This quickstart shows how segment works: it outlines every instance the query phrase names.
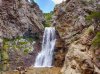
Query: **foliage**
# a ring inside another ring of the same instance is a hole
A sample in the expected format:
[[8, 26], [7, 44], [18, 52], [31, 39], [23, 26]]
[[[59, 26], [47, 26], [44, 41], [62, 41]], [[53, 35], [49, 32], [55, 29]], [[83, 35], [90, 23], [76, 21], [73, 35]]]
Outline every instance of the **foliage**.
[[49, 12], [51, 13], [44, 13], [45, 18], [46, 20], [44, 24], [43, 23], [44, 27], [49, 27], [51, 25], [51, 21], [53, 13], [54, 12]]
[[29, 49], [25, 48], [27, 49], [24, 49], [24, 54], [25, 54], [29, 53]]
[[0, 64], [0, 71], [2, 71], [2, 64]]
[[[21, 36], [18, 36], [19, 37], [13, 38], [13, 39], [7, 39], [7, 38], [5, 38], [3, 39], [3, 47], [2, 47], [2, 52], [1, 52], [2, 54], [1, 55], [2, 57], [1, 58], [3, 58], [3, 59], [6, 58], [9, 55], [6, 53], [8, 49], [11, 49], [12, 50], [13, 49], [14, 51], [19, 51], [19, 50], [22, 51], [23, 53], [25, 52], [25, 53], [27, 52], [28, 54], [31, 50], [32, 49], [32, 46], [31, 45], [33, 41], [35, 41], [37, 37], [38, 38], [38, 35], [36, 35], [36, 37], [33, 38], [32, 37], [27, 37], [27, 38], [25, 38]], [[27, 50], [26, 49], [27, 49]], [[4, 52], [5, 51], [5, 52]], [[3, 53], [2, 52], [3, 52]]]
[[2, 61], [8, 60], [9, 58], [7, 51], [7, 50], [9, 47], [8, 42], [11, 40], [7, 38], [3, 38], [3, 46], [0, 52], [0, 57]]
[[46, 22], [42, 25], [44, 25], [44, 27], [50, 27], [50, 23]]
[[50, 13], [44, 13], [45, 19], [47, 20], [51, 20], [52, 18], [52, 14]]
[[95, 39], [92, 41], [93, 46], [99, 46], [100, 48], [100, 32], [97, 32]]
[[28, 43], [29, 42], [19, 42], [19, 45], [24, 45]]
[[1, 59], [2, 61], [7, 60], [9, 59], [8, 54], [6, 51], [2, 51], [1, 54]]
[[10, 41], [10, 39], [8, 38], [3, 38], [3, 41]]
[[34, 39], [30, 37], [29, 39], [28, 37], [24, 39], [28, 40], [26, 41], [33, 42], [34, 40]]
[[88, 16], [86, 16], [86, 19], [89, 20], [96, 19], [100, 19], [100, 12], [93, 12]]
[[18, 36], [15, 38], [11, 40], [19, 40], [23, 38], [23, 36]]
[[0, 48], [0, 62], [1, 60], [1, 53], [2, 53]]

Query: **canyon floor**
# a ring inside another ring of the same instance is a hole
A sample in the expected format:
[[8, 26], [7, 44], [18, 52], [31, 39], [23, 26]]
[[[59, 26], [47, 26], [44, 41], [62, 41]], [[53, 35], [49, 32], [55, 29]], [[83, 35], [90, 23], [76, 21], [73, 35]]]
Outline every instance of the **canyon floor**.
[[61, 74], [60, 70], [61, 72], [61, 68], [57, 67], [45, 68], [35, 68], [31, 67], [25, 70], [19, 71], [18, 70], [12, 71], [0, 72], [0, 74]]

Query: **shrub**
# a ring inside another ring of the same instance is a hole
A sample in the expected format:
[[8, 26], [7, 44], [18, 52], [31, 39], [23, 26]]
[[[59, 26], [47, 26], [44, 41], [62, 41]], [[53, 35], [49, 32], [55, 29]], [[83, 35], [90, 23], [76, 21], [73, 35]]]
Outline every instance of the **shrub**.
[[4, 38], [3, 41], [3, 46], [0, 52], [0, 60], [4, 60], [8, 58], [9, 58], [9, 56], [7, 52], [9, 50], [19, 51], [17, 52], [21, 51], [24, 55], [24, 53], [27, 54], [33, 49], [31, 47], [33, 46], [31, 46], [33, 42], [34, 41], [38, 40], [39, 35], [37, 32], [36, 35], [35, 33], [33, 37], [29, 37], [25, 38], [23, 36], [19, 36], [15, 38], [11, 39]]
[[52, 18], [52, 13], [44, 13], [45, 19], [47, 20], [51, 20]]
[[100, 12], [93, 12], [88, 16], [86, 16], [86, 20], [98, 19], [100, 19]]
[[51, 19], [52, 19], [53, 12], [49, 12], [51, 13], [44, 13], [45, 18], [46, 20], [43, 25], [45, 26], [43, 27], [50, 27], [51, 23]]
[[10, 59], [9, 58], [8, 53], [6, 51], [2, 51], [1, 54], [1, 59], [2, 61]]
[[46, 21], [43, 25], [45, 26], [43, 27], [50, 27], [50, 23], [49, 25]]
[[29, 42], [19, 42], [19, 45], [24, 45], [28, 43]]
[[92, 42], [93, 46], [97, 46], [98, 47], [99, 46], [100, 48], [100, 32], [97, 32], [96, 36]]
[[29, 49], [24, 49], [24, 54], [28, 54], [29, 53]]

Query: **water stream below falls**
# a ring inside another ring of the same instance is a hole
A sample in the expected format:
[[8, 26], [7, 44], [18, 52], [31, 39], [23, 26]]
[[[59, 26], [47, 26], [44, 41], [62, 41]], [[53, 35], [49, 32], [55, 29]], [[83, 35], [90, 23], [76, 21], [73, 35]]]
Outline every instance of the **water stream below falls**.
[[56, 40], [55, 29], [55, 27], [46, 27], [44, 31], [43, 39], [42, 44], [42, 49], [40, 53], [38, 53], [38, 54], [35, 61], [34, 67], [51, 67], [52, 66], [53, 56], [54, 49]]

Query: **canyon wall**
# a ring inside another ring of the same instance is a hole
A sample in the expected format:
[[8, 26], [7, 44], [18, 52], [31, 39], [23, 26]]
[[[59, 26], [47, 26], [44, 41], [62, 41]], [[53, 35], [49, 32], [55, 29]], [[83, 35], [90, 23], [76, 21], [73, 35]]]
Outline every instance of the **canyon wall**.
[[[63, 47], [61, 48], [63, 49], [67, 52], [66, 53], [64, 64], [62, 70], [62, 74], [99, 74], [100, 72], [100, 59], [97, 58], [100, 58], [100, 39], [99, 41], [100, 37], [100, 1], [98, 0], [66, 0], [66, 1], [60, 4], [56, 5], [55, 9], [54, 10], [53, 22], [53, 26], [55, 26], [57, 30], [61, 40], [64, 41], [60, 44], [56, 44], [56, 46], [60, 47], [58, 46], [62, 44], [63, 43], [65, 43]], [[60, 53], [59, 54], [60, 56]]]
[[42, 24], [44, 20], [44, 18], [42, 12], [39, 8], [37, 4], [33, 2], [34, 3], [30, 3], [26, 0], [0, 0], [0, 35], [3, 37], [11, 38], [15, 36], [23, 35], [27, 30], [28, 32], [28, 29], [31, 29], [34, 34], [34, 32], [38, 32], [42, 30], [43, 30], [43, 24]]
[[4, 70], [15, 69], [18, 67], [23, 66], [27, 67], [28, 66], [34, 65], [34, 62], [36, 55], [41, 47], [42, 33], [44, 28], [43, 23], [45, 20], [42, 11], [40, 10], [38, 5], [33, 1], [31, 3], [26, 0], [0, 0], [0, 70]]

